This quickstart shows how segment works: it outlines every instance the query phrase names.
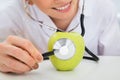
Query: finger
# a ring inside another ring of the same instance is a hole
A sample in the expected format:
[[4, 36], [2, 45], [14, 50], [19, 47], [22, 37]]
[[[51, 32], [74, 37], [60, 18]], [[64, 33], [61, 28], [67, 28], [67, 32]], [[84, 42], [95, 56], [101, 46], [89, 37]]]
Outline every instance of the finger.
[[[6, 73], [12, 73], [21, 74], [26, 72], [21, 72], [10, 68], [8, 67], [4, 64], [0, 64], [0, 71]], [[31, 70], [30, 69], [30, 71], [31, 71]]]
[[[36, 65], [37, 64], [36, 61], [26, 51], [14, 46], [16, 46], [8, 45], [8, 44], [2, 44], [0, 45], [0, 52], [2, 52], [2, 53], [0, 53], [2, 57], [2, 55], [8, 55], [14, 57], [16, 59], [26, 64], [26, 65], [28, 65], [29, 67], [33, 69], [36, 69]], [[4, 54], [3, 54], [4, 53]]]
[[37, 68], [35, 67], [37, 63], [36, 62], [29, 54], [29, 53], [24, 50], [21, 49], [17, 47], [9, 45], [8, 47], [7, 45], [7, 49], [5, 53], [6, 54], [13, 57], [18, 60], [24, 63], [30, 67], [30, 68], [35, 69]]
[[6, 73], [10, 73], [11, 72], [16, 73], [20, 73], [20, 72], [12, 69], [6, 66], [4, 63], [0, 62], [0, 71]]
[[34, 46], [30, 41], [16, 36], [9, 36], [7, 40], [7, 42], [11, 44], [19, 47], [25, 50], [38, 62], [42, 61], [43, 59], [42, 55], [41, 54]]
[[10, 71], [12, 70], [5, 65], [1, 63], [0, 64], [0, 71], [2, 72], [6, 72], [4, 73], [8, 72], [12, 72]]
[[0, 55], [0, 59], [3, 61], [1, 62], [0, 63], [6, 64], [5, 65], [13, 71], [11, 72], [15, 72], [22, 73], [27, 72], [31, 70], [31, 68], [26, 65], [25, 64], [21, 62], [16, 60], [13, 58], [9, 56], [1, 57]]
[[15, 73], [19, 74], [23, 72], [21, 72], [17, 71], [7, 67], [6, 65], [2, 64], [0, 64], [0, 71], [6, 73]]

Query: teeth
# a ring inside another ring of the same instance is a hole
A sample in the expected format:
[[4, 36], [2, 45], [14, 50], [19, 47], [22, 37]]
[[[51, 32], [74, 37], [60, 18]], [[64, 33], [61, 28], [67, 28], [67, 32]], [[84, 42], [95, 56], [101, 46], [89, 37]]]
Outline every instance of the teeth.
[[71, 4], [68, 4], [64, 6], [59, 8], [55, 8], [58, 10], [63, 10], [67, 9], [70, 5]]

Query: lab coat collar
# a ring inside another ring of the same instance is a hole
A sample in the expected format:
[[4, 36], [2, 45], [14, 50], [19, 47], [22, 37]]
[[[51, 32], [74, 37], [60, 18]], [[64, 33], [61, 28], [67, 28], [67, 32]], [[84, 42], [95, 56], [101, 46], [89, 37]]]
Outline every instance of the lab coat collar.
[[35, 5], [33, 5], [32, 7], [31, 5], [31, 10], [30, 11], [32, 12], [32, 16], [35, 17], [33, 18], [39, 21], [44, 23], [44, 24], [52, 27], [56, 29], [57, 29], [56, 25], [55, 25], [48, 15], [47, 15], [43, 12]]
[[[31, 15], [37, 20], [41, 21], [45, 24], [50, 26], [56, 29], [57, 29], [56, 25], [55, 25], [51, 19], [50, 20], [49, 16], [44, 13], [40, 10], [38, 8], [36, 5], [34, 5], [30, 7]], [[68, 31], [74, 27], [79, 23], [80, 23], [80, 15], [82, 12], [81, 13], [82, 9], [83, 5], [82, 7], [83, 3], [83, 0], [80, 0], [79, 2], [79, 6], [77, 7], [79, 7], [78, 11], [76, 15], [73, 19], [71, 23], [68, 27], [66, 31]], [[84, 14], [86, 18], [87, 17], [91, 16], [92, 12], [92, 8], [91, 5], [92, 7], [90, 0], [85, 0], [84, 8], [85, 6], [84, 10]]]

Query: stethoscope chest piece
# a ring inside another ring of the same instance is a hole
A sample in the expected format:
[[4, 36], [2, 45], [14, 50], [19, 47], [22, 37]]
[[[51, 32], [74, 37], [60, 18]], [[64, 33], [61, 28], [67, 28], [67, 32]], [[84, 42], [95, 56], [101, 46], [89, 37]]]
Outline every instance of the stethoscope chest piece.
[[54, 55], [53, 55], [49, 57], [52, 63], [57, 70], [65, 71], [66, 70], [73, 70], [80, 62], [82, 60], [85, 49], [84, 39], [82, 37], [79, 33], [73, 32], [57, 32], [53, 34], [50, 38], [48, 44], [48, 50], [50, 51], [54, 50]]
[[62, 60], [67, 60], [73, 57], [75, 53], [75, 45], [74, 44], [70, 39], [66, 38], [62, 38], [58, 40], [57, 40], [54, 45], [53, 47], [54, 51], [54, 55], [58, 58]]

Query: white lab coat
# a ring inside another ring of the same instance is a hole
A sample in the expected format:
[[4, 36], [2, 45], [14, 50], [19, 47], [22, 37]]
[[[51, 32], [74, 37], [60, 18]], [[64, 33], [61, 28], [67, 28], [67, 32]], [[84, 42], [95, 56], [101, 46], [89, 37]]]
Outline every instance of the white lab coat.
[[[95, 54], [100, 55], [120, 55], [120, 30], [118, 25], [118, 21], [117, 21], [115, 8], [111, 2], [108, 1], [110, 0], [86, 0], [85, 5], [84, 16], [85, 14], [85, 19], [84, 23], [86, 31], [85, 34], [84, 38], [86, 46]], [[29, 17], [25, 13], [23, 5], [22, 0], [10, 0], [5, 3], [1, 5], [3, 7], [0, 7], [0, 40], [2, 41], [6, 39], [9, 35], [16, 35], [30, 40], [42, 53], [47, 51], [47, 46], [49, 38], [55, 31], [49, 30], [47, 27], [45, 31], [44, 31], [37, 22], [34, 21]], [[45, 24], [53, 27], [56, 28], [55, 24], [52, 22], [50, 18], [41, 11], [34, 5], [29, 7], [31, 14], [36, 20], [40, 20], [41, 21]], [[76, 26], [76, 24], [80, 23], [80, 19], [82, 0], [80, 2], [80, 6], [79, 10], [77, 14], [74, 18], [71, 23], [68, 27], [66, 31], [68, 31], [72, 28]], [[73, 31], [76, 32], [81, 33], [81, 29], [80, 25]], [[43, 26], [44, 28], [47, 26]]]

